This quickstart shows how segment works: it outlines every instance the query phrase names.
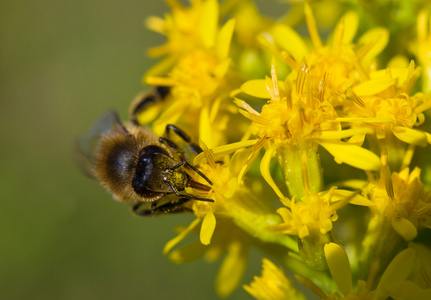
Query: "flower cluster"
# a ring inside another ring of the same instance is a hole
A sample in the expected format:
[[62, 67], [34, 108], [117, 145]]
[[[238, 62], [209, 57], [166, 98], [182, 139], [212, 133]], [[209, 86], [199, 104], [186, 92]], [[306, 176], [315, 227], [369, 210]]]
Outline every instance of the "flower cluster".
[[[216, 291], [221, 296], [228, 296], [240, 285], [247, 265], [250, 247], [260, 247], [264, 256], [271, 257], [279, 266], [264, 258], [262, 275], [243, 288], [257, 299], [307, 299], [301, 291], [308, 289], [322, 299], [431, 299], [430, 235], [431, 221], [431, 133], [431, 35], [430, 8], [425, 1], [414, 1], [396, 13], [392, 1], [298, 1], [289, 6], [275, 19], [261, 15], [252, 0], [190, 0], [188, 7], [177, 0], [166, 0], [171, 10], [164, 18], [150, 17], [147, 22], [149, 28], [166, 36], [166, 44], [148, 50], [149, 56], [162, 59], [142, 77], [146, 84], [170, 88], [163, 102], [139, 113], [137, 123], [149, 123], [156, 134], [161, 134], [168, 123], [177, 125], [199, 142], [202, 152], [193, 158], [193, 164], [213, 182], [210, 191], [187, 187], [186, 192], [215, 202], [193, 201], [191, 208], [196, 218], [190, 225], [179, 227], [177, 236], [166, 244], [164, 252], [173, 262], [180, 263], [204, 257], [211, 262], [226, 254], [216, 279]], [[190, 235], [199, 235], [191, 244], [181, 245]]]

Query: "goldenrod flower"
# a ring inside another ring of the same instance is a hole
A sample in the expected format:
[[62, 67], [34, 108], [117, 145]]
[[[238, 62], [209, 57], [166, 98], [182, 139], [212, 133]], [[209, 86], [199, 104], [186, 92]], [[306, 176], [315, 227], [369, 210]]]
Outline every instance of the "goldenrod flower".
[[398, 173], [394, 171], [391, 176], [383, 177], [377, 182], [370, 183], [367, 189], [370, 200], [376, 204], [373, 207], [376, 213], [383, 215], [387, 220], [387, 222], [391, 223], [395, 231], [405, 240], [410, 241], [416, 237], [418, 227], [424, 227], [431, 228], [431, 194], [425, 191], [423, 184], [420, 180], [420, 168], [415, 168], [412, 172], [407, 168]]
[[187, 236], [196, 233], [196, 226], [200, 223], [195, 221], [188, 228], [182, 228], [178, 237], [168, 242], [164, 250], [166, 255], [169, 253], [169, 259], [175, 263], [184, 263], [198, 259], [203, 257], [208, 262], [213, 262], [225, 255], [222, 263], [217, 275], [215, 287], [217, 292], [221, 297], [225, 297], [231, 294], [240, 284], [246, 269], [248, 261], [248, 255], [250, 247], [250, 237], [244, 232], [237, 227], [228, 219], [224, 219], [218, 226], [218, 230], [214, 232], [210, 245], [204, 245], [198, 241], [194, 241], [182, 247], [171, 251], [172, 247], [176, 245], [180, 242], [179, 237], [183, 239]]
[[[194, 213], [202, 222], [200, 233], [200, 239], [202, 243], [206, 245], [210, 244], [212, 236], [215, 232], [217, 221], [222, 220], [231, 219], [234, 223], [245, 231], [259, 237], [263, 240], [279, 243], [291, 249], [297, 248], [293, 240], [289, 238], [273, 234], [266, 231], [266, 227], [274, 225], [280, 222], [279, 218], [275, 213], [274, 209], [270, 206], [270, 202], [265, 203], [250, 189], [243, 183], [239, 176], [243, 176], [244, 170], [237, 167], [240, 156], [234, 155], [231, 159], [215, 160], [213, 153], [203, 144], [204, 151], [200, 156], [196, 157], [195, 162], [199, 162], [200, 169], [212, 180], [213, 184], [210, 192], [197, 193], [198, 196], [214, 199], [214, 203], [204, 202], [199, 201], [194, 203], [192, 207]], [[195, 194], [199, 191], [190, 189], [190, 193]], [[245, 144], [241, 143], [238, 148]]]
[[282, 193], [273, 181], [269, 172], [269, 164], [272, 156], [276, 151], [286, 178], [286, 183], [292, 196], [302, 196], [306, 191], [319, 192], [322, 187], [320, 164], [316, 146], [321, 145], [333, 155], [337, 160], [365, 170], [380, 170], [380, 159], [373, 153], [356, 145], [342, 142], [341, 139], [357, 134], [364, 134], [370, 131], [365, 128], [343, 131], [337, 117], [337, 113], [331, 104], [323, 99], [325, 78], [321, 78], [321, 88], [315, 90], [311, 84], [311, 71], [305, 62], [302, 66], [295, 83], [289, 80], [279, 81], [276, 72], [275, 62], [273, 60], [271, 75], [271, 79], [261, 80], [253, 80], [245, 83], [241, 88], [243, 92], [259, 98], [270, 98], [269, 102], [263, 106], [260, 114], [244, 101], [237, 100], [237, 104], [245, 110], [240, 112], [252, 121], [251, 132], [263, 139], [268, 141], [267, 151], [261, 162], [262, 175], [275, 191], [279, 197], [283, 198]]
[[285, 234], [296, 235], [302, 239], [312, 234], [320, 233], [325, 234], [332, 230], [332, 223], [338, 219], [337, 210], [348, 203], [366, 206], [371, 206], [374, 204], [361, 196], [349, 191], [332, 189], [326, 192], [314, 193], [310, 193], [301, 198], [300, 201], [290, 201], [290, 208], [284, 207], [278, 209], [277, 211], [281, 216], [283, 220], [282, 224], [276, 226], [270, 227], [270, 230], [278, 231]]
[[417, 146], [427, 146], [427, 141], [428, 133], [412, 128], [415, 126], [421, 125], [424, 121], [424, 117], [423, 112], [431, 107], [431, 100], [426, 97], [423, 93], [417, 93], [413, 96], [409, 96], [411, 90], [418, 74], [412, 61], [408, 67], [394, 69], [390, 68], [370, 73], [371, 79], [355, 86], [353, 89], [355, 101], [351, 106], [348, 112], [349, 117], [342, 118], [342, 121], [351, 123], [353, 127], [366, 127], [373, 128], [378, 139], [391, 138], [387, 135], [391, 133], [400, 140], [406, 143]]
[[[287, 237], [278, 236], [273, 233], [266, 232], [266, 227], [278, 223], [279, 219], [276, 215], [272, 215], [266, 204], [260, 204], [258, 199], [244, 186], [240, 185], [237, 177], [242, 169], [234, 168], [236, 157], [216, 161], [212, 152], [202, 143], [204, 152], [194, 161], [199, 162], [199, 168], [213, 183], [209, 192], [200, 192], [191, 188], [186, 191], [201, 197], [214, 199], [214, 203], [199, 201], [193, 202], [192, 209], [197, 218], [187, 227], [183, 227], [177, 236], [165, 244], [164, 253], [169, 255], [174, 262], [181, 263], [204, 256], [209, 260], [213, 261], [221, 256], [225, 251], [227, 253], [216, 279], [216, 290], [220, 296], [228, 296], [239, 285], [246, 267], [250, 237], [247, 232], [266, 240], [278, 243], [292, 249], [296, 248], [295, 242]], [[199, 242], [194, 242], [184, 247], [171, 252], [170, 251], [188, 236], [199, 231]]]
[[[166, 0], [171, 10], [164, 18], [152, 17], [146, 22], [150, 28], [166, 36], [166, 43], [149, 51], [149, 55], [162, 59], [143, 76], [146, 84], [169, 87], [170, 93], [163, 102], [137, 116], [139, 125], [149, 121], [155, 134], [162, 135], [166, 124], [176, 124], [198, 142], [204, 151], [189, 161], [211, 180], [211, 186], [194, 172], [189, 172], [193, 180], [208, 186], [208, 191], [187, 186], [184, 193], [215, 201], [211, 202], [190, 199], [183, 205], [196, 216], [190, 225], [177, 227], [177, 235], [165, 245], [164, 251], [175, 264], [202, 258], [211, 262], [224, 256], [215, 284], [217, 293], [224, 298], [240, 285], [248, 262], [250, 247], [256, 247], [279, 262], [294, 275], [297, 281], [322, 299], [335, 300], [431, 299], [431, 249], [426, 243], [431, 227], [431, 200], [429, 159], [431, 95], [431, 35], [429, 11], [420, 0], [399, 5], [396, 1], [377, 1], [373, 7], [364, 2], [298, 1], [290, 12], [280, 12], [281, 19], [263, 17], [252, 0], [190, 0], [188, 7], [177, 0]], [[262, 274], [243, 288], [257, 299], [305, 299], [281, 268], [264, 258]], [[418, 36], [412, 42], [408, 25], [415, 23]], [[415, 56], [410, 62], [405, 55], [407, 46]], [[381, 21], [370, 8], [380, 8]], [[387, 20], [400, 20], [399, 24], [385, 24]], [[302, 28], [308, 28], [308, 34], [301, 35]], [[335, 24], [331, 34], [328, 24]], [[398, 12], [395, 16], [385, 12]]]
[[[274, 45], [282, 49], [281, 53], [277, 50], [273, 50], [279, 56], [291, 67], [292, 71], [289, 78], [295, 78], [302, 69], [302, 62], [305, 57], [310, 67], [310, 75], [312, 79], [310, 85], [314, 85], [314, 89], [320, 91], [320, 97], [335, 106], [342, 104], [346, 99], [346, 91], [362, 78], [366, 80], [368, 71], [375, 68], [375, 58], [385, 47], [388, 41], [389, 33], [385, 28], [373, 28], [362, 35], [358, 40], [357, 44], [353, 43], [359, 23], [357, 14], [353, 12], [346, 13], [340, 20], [335, 28], [330, 41], [324, 45], [318, 31], [312, 9], [305, 3], [305, 14], [307, 27], [310, 34], [312, 49], [302, 37], [291, 28], [282, 24], [275, 25], [269, 33], [274, 41]], [[265, 44], [270, 43], [266, 40]]]
[[268, 230], [274, 231], [290, 235], [297, 235], [299, 238], [299, 252], [306, 263], [318, 269], [323, 270], [327, 268], [326, 261], [324, 257], [324, 245], [333, 241], [331, 231], [333, 228], [333, 223], [338, 219], [337, 210], [349, 203], [358, 205], [371, 206], [374, 204], [361, 196], [352, 192], [344, 190], [336, 190], [333, 188], [327, 192], [313, 193], [309, 193], [299, 200], [294, 199], [286, 204], [291, 205], [288, 207], [282, 207], [277, 210], [283, 220], [281, 224], [274, 226], [268, 227]]
[[249, 285], [244, 285], [243, 288], [250, 294], [257, 299], [263, 300], [267, 300], [269, 299], [274, 300], [297, 299], [297, 300], [306, 299], [302, 293], [296, 289], [291, 280], [287, 278], [285, 274], [282, 269], [274, 265], [271, 261], [267, 259], [263, 259], [262, 273], [261, 277], [255, 276], [253, 282]]
[[164, 75], [175, 62], [179, 58], [188, 53], [196, 49], [213, 48], [218, 30], [218, 11], [219, 5], [217, 1], [211, 0], [191, 0], [191, 6], [185, 7], [179, 0], [165, 0], [171, 9], [172, 14], [166, 14], [164, 19], [159, 17], [151, 17], [147, 19], [147, 27], [156, 32], [166, 35], [167, 41], [165, 45], [153, 48], [148, 51], [149, 56], [154, 57], [166, 56], [164, 60], [152, 68], [147, 74]]
[[[235, 20], [229, 20], [220, 28], [219, 23], [219, 3], [215, 0], [204, 0], [192, 1], [192, 6], [188, 8], [183, 7], [177, 0], [168, 1], [172, 10], [172, 15], [167, 15], [164, 21], [158, 18], [154, 18], [149, 21], [150, 27], [167, 35], [168, 40], [167, 44], [152, 50], [151, 54], [164, 55], [168, 57], [157, 65], [144, 76], [144, 81], [151, 85], [171, 87], [169, 100], [165, 105], [160, 116], [153, 124], [153, 130], [160, 135], [167, 124], [175, 124], [183, 115], [188, 117], [181, 120], [181, 128], [193, 136], [198, 136], [210, 147], [226, 142], [225, 136], [220, 133], [225, 132], [233, 106], [227, 101], [229, 93], [235, 86], [236, 78], [231, 69], [231, 60], [229, 56], [230, 43], [235, 26]], [[218, 130], [207, 131], [211, 127]]]

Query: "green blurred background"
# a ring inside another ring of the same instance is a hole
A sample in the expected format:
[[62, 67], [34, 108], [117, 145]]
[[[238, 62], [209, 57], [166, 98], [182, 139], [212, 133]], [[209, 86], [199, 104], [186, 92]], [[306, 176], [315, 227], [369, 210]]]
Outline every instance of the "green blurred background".
[[[218, 299], [214, 290], [214, 280], [221, 261], [209, 265], [202, 260], [184, 265], [173, 265], [162, 253], [163, 245], [175, 235], [173, 226], [188, 224], [195, 218], [191, 215], [179, 215], [156, 218], [140, 218], [132, 216], [128, 207], [117, 202], [95, 182], [82, 175], [74, 163], [73, 144], [75, 136], [86, 132], [97, 117], [110, 108], [116, 108], [125, 119], [131, 99], [144, 88], [140, 81], [143, 74], [154, 62], [144, 56], [145, 49], [163, 43], [164, 37], [146, 30], [142, 22], [150, 15], [162, 15], [169, 10], [163, 1], [140, 0], [122, 1], [89, 0], [66, 1], [10, 1], [0, 0], [0, 102], [1, 133], [0, 178], [1, 185], [0, 232], [1, 245], [0, 266], [0, 299]], [[253, 275], [260, 274], [260, 255], [253, 251], [249, 270], [243, 283], [249, 283]], [[240, 287], [233, 295], [232, 299], [250, 299]]]

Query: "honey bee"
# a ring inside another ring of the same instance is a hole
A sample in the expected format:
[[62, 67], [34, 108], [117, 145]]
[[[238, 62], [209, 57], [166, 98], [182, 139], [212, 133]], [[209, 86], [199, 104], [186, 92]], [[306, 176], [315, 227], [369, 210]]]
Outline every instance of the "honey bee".
[[[195, 154], [202, 151], [198, 145], [193, 144], [185, 132], [173, 125], [167, 125], [164, 137], [159, 137], [149, 129], [132, 123], [122, 124], [117, 113], [110, 110], [97, 121], [87, 135], [78, 138], [78, 156], [80, 164], [89, 175], [97, 179], [118, 201], [131, 204], [135, 213], [139, 215], [154, 215], [191, 210], [191, 200], [214, 202], [214, 200], [195, 196], [184, 191], [188, 187], [210, 192], [212, 183], [210, 179], [188, 161], [184, 150], [170, 139], [171, 133], [175, 133], [179, 138], [186, 143]], [[205, 180], [206, 184], [199, 183], [191, 177], [193, 172]]]

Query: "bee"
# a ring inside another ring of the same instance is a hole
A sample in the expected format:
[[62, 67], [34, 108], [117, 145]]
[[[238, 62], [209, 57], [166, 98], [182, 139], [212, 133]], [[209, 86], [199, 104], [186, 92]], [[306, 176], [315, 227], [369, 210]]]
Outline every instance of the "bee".
[[[167, 125], [164, 136], [159, 137], [149, 129], [132, 123], [122, 124], [117, 113], [110, 110], [97, 121], [87, 135], [78, 138], [78, 155], [79, 163], [89, 175], [97, 179], [107, 190], [111, 192], [116, 200], [131, 204], [134, 212], [139, 215], [154, 215], [187, 211], [191, 210], [190, 200], [214, 202], [214, 200], [195, 196], [184, 191], [188, 187], [210, 192], [212, 183], [210, 179], [194, 166], [188, 162], [185, 151], [169, 138], [173, 132], [196, 154], [202, 151], [199, 146], [193, 143], [187, 134], [174, 125]], [[204, 180], [206, 184], [199, 183], [192, 178], [192, 172]]]

